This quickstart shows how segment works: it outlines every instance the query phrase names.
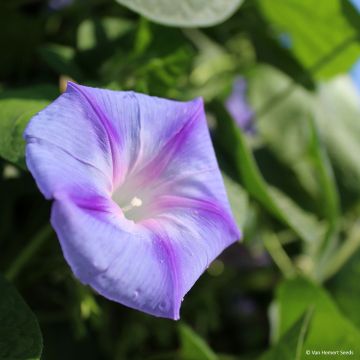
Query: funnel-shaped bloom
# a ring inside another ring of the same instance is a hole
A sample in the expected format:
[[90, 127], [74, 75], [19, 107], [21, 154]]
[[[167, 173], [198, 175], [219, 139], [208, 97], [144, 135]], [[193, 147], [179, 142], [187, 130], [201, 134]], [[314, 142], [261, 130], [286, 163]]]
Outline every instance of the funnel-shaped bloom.
[[130, 92], [118, 92], [87, 87], [69, 83], [66, 92], [32, 119], [25, 132], [27, 164], [45, 198], [53, 199], [51, 221], [60, 241], [65, 258], [78, 278], [107, 298], [154, 315], [178, 319], [180, 305], [183, 297], [213, 259], [229, 245], [241, 237], [233, 219], [207, 128], [202, 99], [186, 102], [177, 102]]
[[254, 127], [253, 120], [254, 114], [252, 110], [248, 104], [246, 98], [246, 93], [247, 87], [245, 79], [239, 76], [235, 78], [233, 85], [232, 93], [230, 95], [226, 100], [225, 105], [227, 110], [240, 128], [247, 132], [254, 132]]

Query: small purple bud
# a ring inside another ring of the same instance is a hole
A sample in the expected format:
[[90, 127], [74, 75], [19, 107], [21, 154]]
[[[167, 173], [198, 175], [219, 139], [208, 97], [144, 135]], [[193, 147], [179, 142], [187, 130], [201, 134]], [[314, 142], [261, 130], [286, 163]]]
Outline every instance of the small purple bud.
[[49, 0], [49, 5], [48, 5], [51, 10], [56, 10], [54, 11], [60, 10], [72, 4], [74, 0]]
[[246, 100], [246, 93], [247, 87], [245, 79], [239, 76], [234, 79], [233, 87], [232, 92], [225, 102], [225, 106], [227, 110], [232, 117], [240, 128], [246, 132], [251, 133], [254, 131], [254, 125], [253, 120], [254, 114], [252, 110], [248, 104]]

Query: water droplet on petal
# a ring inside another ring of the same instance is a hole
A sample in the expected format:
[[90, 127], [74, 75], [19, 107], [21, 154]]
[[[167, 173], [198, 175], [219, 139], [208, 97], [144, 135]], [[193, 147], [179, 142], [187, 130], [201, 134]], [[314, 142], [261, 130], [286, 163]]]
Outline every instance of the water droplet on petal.
[[159, 310], [162, 311], [166, 311], [168, 307], [168, 304], [164, 301], [162, 301], [159, 305]]
[[190, 256], [193, 257], [194, 255], [194, 253], [190, 250], [192, 249], [186, 248], [185, 249], [186, 253]]
[[140, 292], [139, 290], [135, 290], [132, 295], [132, 300], [137, 300], [139, 298]]

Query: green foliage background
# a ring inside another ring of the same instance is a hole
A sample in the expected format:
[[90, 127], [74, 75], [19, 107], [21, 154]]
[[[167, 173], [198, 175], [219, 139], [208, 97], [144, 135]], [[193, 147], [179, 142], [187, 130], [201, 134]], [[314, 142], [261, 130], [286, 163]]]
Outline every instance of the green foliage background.
[[[351, 358], [360, 358], [360, 221], [360, 96], [346, 73], [360, 56], [360, 17], [348, 0], [226, 0], [221, 8], [218, 1], [187, 0], [175, 4], [165, 0], [144, 1], [110, 0], [76, 0], [70, 5], [57, 10], [50, 9], [48, 2], [39, 0], [11, 0], [0, 4], [0, 227], [0, 359], [15, 360], [35, 359], [226, 360], [244, 359], [289, 360], [328, 358], [322, 350], [340, 351], [331, 358], [347, 358], [341, 351], [352, 351]], [[184, 299], [180, 322], [155, 318], [108, 301], [75, 280], [64, 260], [55, 235], [48, 224], [50, 205], [41, 196], [25, 166], [22, 133], [30, 118], [59, 95], [69, 78], [86, 85], [120, 90], [129, 89], [153, 95], [185, 100], [198, 96], [204, 97], [213, 141], [236, 220], [244, 232], [244, 241], [229, 248], [210, 267]], [[249, 135], [240, 130], [223, 107], [237, 75], [242, 75], [248, 82], [247, 99], [254, 111], [255, 132]]]

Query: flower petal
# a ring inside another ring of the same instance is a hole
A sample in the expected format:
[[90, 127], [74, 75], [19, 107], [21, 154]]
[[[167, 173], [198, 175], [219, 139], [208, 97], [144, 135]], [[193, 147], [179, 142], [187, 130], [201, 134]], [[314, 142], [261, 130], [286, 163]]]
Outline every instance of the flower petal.
[[52, 210], [52, 224], [57, 233], [66, 259], [76, 276], [85, 284], [89, 284], [103, 296], [133, 308], [158, 316], [178, 319], [179, 304], [174, 301], [174, 285], [172, 279], [172, 274], [165, 260], [168, 256], [166, 246], [146, 228], [127, 220], [113, 208], [117, 206], [105, 199], [99, 198], [90, 199], [86, 202], [68, 198], [63, 198], [54, 202]]
[[105, 190], [109, 194], [120, 177], [125, 177], [132, 156], [137, 156], [137, 149], [140, 138], [140, 132], [137, 100], [131, 92], [118, 92], [95, 89], [69, 83], [66, 92], [46, 108], [35, 116], [29, 124], [24, 135], [27, 142], [27, 163], [41, 190], [47, 198], [53, 198], [56, 192], [71, 191], [88, 188], [103, 194]]
[[[132, 186], [139, 189], [139, 197], [147, 197], [142, 194], [147, 192], [146, 186], [150, 186], [155, 198], [164, 193], [180, 196], [203, 199], [208, 198], [215, 200], [226, 211], [230, 214], [231, 212], [225, 189], [213, 148], [208, 128], [202, 99], [198, 99], [188, 102], [178, 102], [150, 97], [145, 95], [136, 94], [142, 116], [142, 166], [132, 177]], [[153, 102], [152, 111], [144, 110], [150, 108], [149, 101]], [[160, 127], [162, 122], [164, 126]]]
[[[161, 207], [166, 211], [163, 215], [145, 221], [141, 224], [136, 224], [125, 219], [112, 202], [102, 198], [83, 199], [63, 198], [55, 201], [52, 210], [52, 224], [58, 235], [65, 257], [75, 274], [84, 284], [88, 284], [105, 297], [131, 307], [157, 316], [178, 319], [181, 302], [184, 296], [213, 259], [219, 255], [224, 248], [240, 237], [237, 228], [222, 210], [216, 204], [170, 197], [161, 199]], [[189, 208], [193, 209], [190, 213]]]
[[213, 201], [200, 200], [174, 196], [163, 196], [157, 200], [156, 205], [158, 209], [158, 213], [151, 219], [145, 220], [142, 224], [152, 230], [166, 245], [168, 249], [168, 260], [171, 266], [173, 280], [176, 284], [175, 299], [175, 303], [180, 303], [181, 300], [211, 263], [225, 248], [241, 238], [241, 234], [236, 225], [232, 217], [226, 210]]

